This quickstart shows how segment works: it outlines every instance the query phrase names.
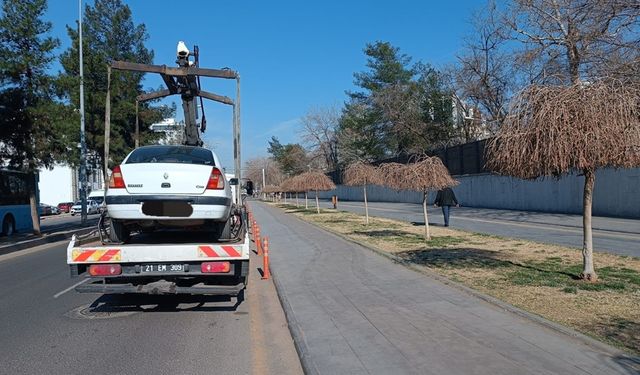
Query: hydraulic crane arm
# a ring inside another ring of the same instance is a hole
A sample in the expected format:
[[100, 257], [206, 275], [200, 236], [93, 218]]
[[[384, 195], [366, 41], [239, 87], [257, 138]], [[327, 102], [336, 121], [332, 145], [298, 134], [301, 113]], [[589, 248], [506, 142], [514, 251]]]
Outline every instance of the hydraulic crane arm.
[[183, 42], [179, 42], [177, 52], [177, 61], [178, 67], [168, 67], [164, 65], [156, 65], [135, 63], [122, 61], [115, 61], [111, 62], [111, 68], [117, 70], [160, 74], [168, 89], [141, 94], [137, 98], [138, 102], [161, 98], [172, 95], [181, 95], [185, 126], [184, 145], [202, 146], [203, 142], [200, 137], [200, 132], [204, 130], [204, 122], [200, 130], [197, 123], [198, 115], [197, 97], [201, 97], [228, 105], [235, 106], [234, 102], [231, 98], [201, 90], [199, 76], [229, 79], [238, 79], [238, 75], [235, 71], [228, 69], [215, 69], [199, 68], [198, 63], [198, 48], [194, 48], [195, 61], [188, 60], [190, 53]]

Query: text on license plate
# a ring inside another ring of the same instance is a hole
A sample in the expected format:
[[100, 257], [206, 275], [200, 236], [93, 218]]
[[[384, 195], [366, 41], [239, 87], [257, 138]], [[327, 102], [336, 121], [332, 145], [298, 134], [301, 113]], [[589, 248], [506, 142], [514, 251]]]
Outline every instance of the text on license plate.
[[184, 272], [184, 264], [147, 264], [141, 266], [141, 271], [144, 272]]

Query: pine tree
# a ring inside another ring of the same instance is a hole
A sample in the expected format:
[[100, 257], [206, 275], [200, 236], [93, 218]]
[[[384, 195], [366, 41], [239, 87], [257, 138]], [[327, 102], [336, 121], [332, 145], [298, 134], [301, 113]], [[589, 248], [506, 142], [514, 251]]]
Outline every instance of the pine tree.
[[39, 168], [52, 167], [55, 162], [67, 160], [74, 143], [68, 118], [71, 117], [64, 106], [55, 100], [53, 80], [46, 72], [54, 58], [53, 52], [60, 42], [49, 35], [52, 25], [42, 19], [47, 7], [46, 0], [5, 0], [2, 5], [2, 18], [0, 18], [0, 104], [0, 159], [7, 166], [31, 173], [30, 200], [34, 233], [40, 234], [39, 216], [36, 205], [36, 189], [35, 176]]
[[[83, 35], [85, 122], [87, 148], [90, 154], [97, 155], [101, 166], [104, 162], [104, 133], [105, 103], [107, 87], [107, 66], [110, 61], [119, 60], [147, 64], [153, 63], [153, 51], [144, 46], [148, 36], [145, 24], [134, 24], [130, 8], [119, 0], [96, 0], [94, 4], [85, 6], [83, 22]], [[136, 96], [142, 93], [143, 73], [113, 71], [111, 77], [111, 122], [110, 165], [118, 164], [133, 148], [135, 141], [135, 108]], [[79, 60], [77, 27], [67, 26], [67, 32], [72, 42], [71, 47], [62, 54], [60, 60], [64, 70], [59, 84], [74, 108], [79, 108]], [[148, 103], [142, 102], [139, 111], [141, 140], [140, 145], [157, 140], [157, 135], [148, 130], [148, 125], [171, 114], [171, 109], [166, 107], [153, 107]]]

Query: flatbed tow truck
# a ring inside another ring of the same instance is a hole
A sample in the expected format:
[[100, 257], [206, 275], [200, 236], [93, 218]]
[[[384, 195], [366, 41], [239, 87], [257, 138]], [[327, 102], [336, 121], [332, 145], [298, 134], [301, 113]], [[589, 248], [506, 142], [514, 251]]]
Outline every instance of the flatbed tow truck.
[[[149, 234], [141, 233], [133, 236], [130, 243], [125, 244], [109, 242], [109, 223], [108, 212], [103, 213], [99, 222], [100, 244], [86, 243], [86, 239], [73, 236], [67, 248], [67, 262], [70, 268], [71, 277], [87, 276], [87, 281], [76, 285], [75, 290], [82, 293], [114, 293], [221, 295], [236, 296], [243, 292], [248, 278], [250, 253], [246, 210], [240, 191], [240, 149], [239, 74], [229, 69], [205, 69], [198, 66], [198, 47], [194, 47], [194, 62], [189, 59], [190, 52], [182, 42], [178, 42], [176, 67], [141, 64], [113, 60], [109, 67], [109, 78], [112, 70], [159, 73], [168, 89], [139, 95], [137, 101], [151, 100], [171, 95], [181, 95], [185, 120], [184, 145], [201, 146], [200, 132], [205, 130], [204, 112], [200, 124], [196, 122], [197, 118], [198, 98], [204, 98], [233, 106], [233, 133], [235, 177], [229, 181], [235, 187], [232, 214], [229, 219], [231, 228], [229, 238], [211, 241], [211, 236], [204, 232], [172, 231]], [[201, 90], [200, 83], [201, 76], [236, 80], [236, 100]], [[107, 99], [107, 113], [105, 127], [105, 160], [108, 160], [110, 104]], [[138, 131], [136, 127], [136, 147], [138, 143]], [[105, 161], [105, 175], [108, 168]]]

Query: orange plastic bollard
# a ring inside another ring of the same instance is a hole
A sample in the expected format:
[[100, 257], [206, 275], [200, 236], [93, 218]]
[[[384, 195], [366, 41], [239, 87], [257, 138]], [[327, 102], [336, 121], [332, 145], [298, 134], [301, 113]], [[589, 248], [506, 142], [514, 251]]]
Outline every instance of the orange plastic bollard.
[[257, 254], [258, 256], [262, 256], [263, 254], [262, 244], [261, 242], [260, 229], [258, 225], [256, 225], [256, 234], [254, 238], [254, 240], [256, 244], [257, 250]]
[[269, 279], [270, 277], [269, 263], [268, 250], [269, 245], [268, 244], [268, 237], [264, 237], [264, 247], [263, 268], [263, 274], [262, 279]]

